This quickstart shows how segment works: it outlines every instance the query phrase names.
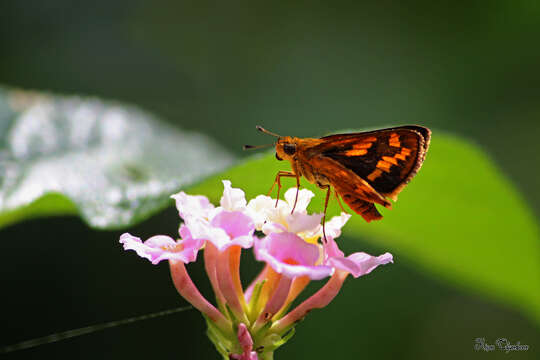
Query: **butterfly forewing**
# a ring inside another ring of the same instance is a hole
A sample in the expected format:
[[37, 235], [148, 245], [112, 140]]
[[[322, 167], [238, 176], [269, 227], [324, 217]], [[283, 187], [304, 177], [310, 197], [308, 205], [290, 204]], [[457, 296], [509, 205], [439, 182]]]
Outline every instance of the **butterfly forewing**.
[[329, 158], [341, 164], [367, 182], [379, 193], [394, 199], [401, 190], [416, 173], [423, 161], [429, 142], [430, 132], [427, 128], [416, 126], [407, 126], [360, 133], [333, 135], [321, 138], [322, 143], [309, 150], [310, 153]]

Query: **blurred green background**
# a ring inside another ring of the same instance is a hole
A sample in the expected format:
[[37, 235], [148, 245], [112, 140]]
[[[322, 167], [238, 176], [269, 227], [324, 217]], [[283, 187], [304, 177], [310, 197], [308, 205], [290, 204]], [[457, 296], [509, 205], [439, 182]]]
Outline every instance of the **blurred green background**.
[[[465, 136], [481, 146], [524, 195], [537, 218], [540, 213], [540, 140], [540, 5], [535, 1], [447, 2], [313, 2], [231, 3], [121, 0], [78, 3], [67, 1], [33, 2], [0, 2], [0, 84], [70, 94], [85, 94], [134, 103], [182, 128], [205, 132], [239, 155], [243, 143], [263, 143], [268, 140], [254, 131], [256, 123], [284, 135], [319, 136], [337, 129], [360, 128], [415, 123]], [[458, 290], [401, 260], [369, 277], [347, 282], [340, 296], [325, 310], [311, 313], [288, 344], [276, 352], [277, 359], [345, 357], [425, 359], [484, 358], [538, 358], [539, 327], [516, 310]], [[166, 266], [153, 267], [134, 256], [125, 256], [117, 242], [120, 231], [91, 231], [75, 216], [30, 221], [0, 230], [4, 255], [3, 341], [5, 345], [59, 331], [174, 307], [182, 303], [171, 284]], [[12, 354], [10, 358], [34, 358], [41, 355], [63, 358], [163, 357], [168, 358], [218, 358], [204, 335], [204, 324], [198, 312], [187, 312]], [[175, 210], [170, 208], [128, 231], [143, 237], [159, 233], [175, 234], [179, 222]], [[474, 339], [482, 336], [492, 343], [500, 336], [532, 346], [528, 353], [480, 353], [473, 351]], [[192, 266], [196, 282], [206, 284], [201, 263]], [[343, 240], [347, 253], [358, 249], [358, 242]], [[377, 253], [388, 250], [365, 244], [366, 251]], [[458, 177], [474, 178], [474, 174], [454, 174]]]

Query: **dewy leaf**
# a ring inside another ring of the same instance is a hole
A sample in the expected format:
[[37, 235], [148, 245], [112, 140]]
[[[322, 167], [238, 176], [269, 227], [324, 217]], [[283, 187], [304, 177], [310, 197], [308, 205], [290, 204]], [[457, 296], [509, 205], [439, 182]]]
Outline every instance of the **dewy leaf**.
[[[433, 274], [463, 288], [487, 295], [520, 308], [540, 320], [540, 242], [539, 229], [531, 210], [512, 184], [493, 164], [480, 149], [461, 139], [434, 131], [432, 142], [424, 164], [419, 173], [402, 192], [392, 210], [380, 209], [385, 217], [380, 221], [367, 223], [358, 215], [354, 214], [344, 230], [343, 237], [367, 239], [382, 249], [394, 252], [396, 262], [407, 260], [415, 263], [428, 274]], [[268, 191], [278, 170], [289, 170], [289, 163], [276, 161], [273, 155], [257, 156], [219, 175], [219, 179], [230, 179], [233, 185], [245, 189], [248, 198]], [[217, 177], [194, 187], [190, 192], [210, 195], [216, 202], [221, 191]], [[311, 203], [315, 206], [312, 210], [321, 211], [325, 193], [303, 180], [301, 184], [313, 190], [317, 196]], [[333, 198], [328, 213], [338, 213], [339, 207]], [[294, 185], [294, 179], [283, 181], [284, 189]]]
[[39, 93], [0, 89], [0, 226], [34, 216], [42, 215], [79, 213], [89, 225], [99, 228], [113, 228], [124, 227], [146, 217], [169, 204], [169, 196], [183, 187], [230, 166], [234, 158], [226, 150], [205, 136], [194, 133], [184, 133], [135, 108], [92, 98], [64, 97]]

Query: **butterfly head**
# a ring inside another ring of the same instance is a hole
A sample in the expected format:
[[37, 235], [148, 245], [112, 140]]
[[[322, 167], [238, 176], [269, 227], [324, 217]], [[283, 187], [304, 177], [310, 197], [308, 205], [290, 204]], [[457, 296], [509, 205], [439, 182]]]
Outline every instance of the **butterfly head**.
[[296, 156], [298, 143], [301, 139], [295, 137], [285, 136], [281, 136], [275, 133], [269, 131], [260, 126], [257, 126], [256, 129], [266, 134], [273, 136], [277, 138], [277, 142], [273, 144], [261, 145], [256, 146], [250, 145], [244, 145], [244, 150], [251, 149], [257, 149], [269, 146], [275, 146], [276, 153], [275, 154], [277, 160], [285, 160], [294, 161], [294, 157]]
[[297, 148], [297, 142], [294, 137], [286, 136], [284, 137], [279, 137], [275, 147], [276, 151], [275, 157], [279, 160], [292, 160], [296, 154]]

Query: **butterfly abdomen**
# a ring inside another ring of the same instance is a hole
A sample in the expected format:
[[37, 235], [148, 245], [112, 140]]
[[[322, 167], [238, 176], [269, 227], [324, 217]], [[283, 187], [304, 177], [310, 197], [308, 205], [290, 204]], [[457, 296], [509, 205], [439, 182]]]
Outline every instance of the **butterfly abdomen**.
[[344, 201], [344, 202], [348, 204], [350, 208], [360, 215], [368, 222], [374, 220], [378, 220], [382, 219], [382, 215], [379, 213], [374, 204], [361, 199], [361, 198], [357, 197], [353, 194], [346, 193], [344, 194], [339, 193], [338, 189], [338, 193]]

